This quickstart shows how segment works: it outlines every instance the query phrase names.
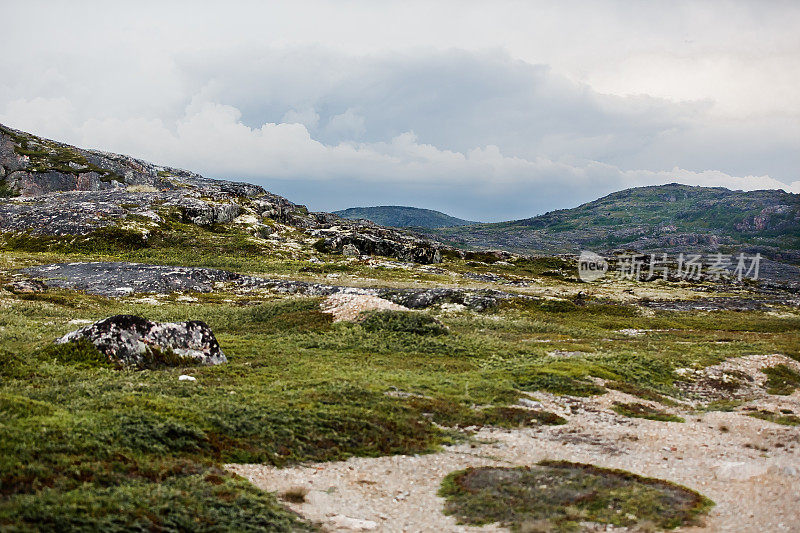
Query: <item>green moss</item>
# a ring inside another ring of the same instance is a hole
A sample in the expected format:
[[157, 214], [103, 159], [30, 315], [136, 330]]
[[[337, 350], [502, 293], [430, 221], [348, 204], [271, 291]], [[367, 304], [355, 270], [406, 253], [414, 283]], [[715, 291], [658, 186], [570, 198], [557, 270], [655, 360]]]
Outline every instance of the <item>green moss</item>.
[[33, 400], [29, 398], [12, 394], [6, 394], [0, 393], [0, 421], [7, 421], [12, 418], [25, 418], [48, 415], [53, 412], [53, 406], [44, 402]]
[[440, 398], [419, 398], [413, 397], [403, 401], [403, 404], [440, 425], [448, 427], [457, 427], [461, 428], [477, 426], [486, 426], [508, 428], [515, 428], [527, 426], [550, 425], [559, 425], [566, 424], [567, 420], [551, 412], [539, 410], [526, 409], [509, 406], [494, 406], [482, 409], [477, 409], [456, 400]]
[[259, 305], [246, 310], [241, 317], [248, 323], [256, 326], [261, 333], [280, 333], [297, 332], [326, 331], [330, 329], [333, 321], [332, 315], [320, 312], [320, 298], [297, 298], [296, 299], [280, 300]]
[[[212, 471], [224, 462], [255, 462], [283, 465], [366, 456], [425, 453], [464, 437], [462, 428], [485, 425], [508, 427], [561, 422], [555, 415], [514, 408], [522, 390], [588, 395], [605, 392], [592, 378], [603, 378], [610, 386], [648, 399], [681, 397], [674, 385], [676, 368], [702, 368], [732, 357], [755, 353], [791, 353], [800, 343], [800, 319], [757, 311], [704, 313], [658, 311], [640, 316], [625, 305], [593, 299], [550, 311], [527, 301], [482, 314], [466, 313], [438, 318], [449, 334], [428, 334], [431, 322], [411, 324], [404, 319], [379, 320], [378, 327], [331, 322], [331, 316], [319, 311], [320, 298], [277, 297], [259, 290], [194, 294], [195, 302], [180, 301], [177, 296], [159, 298], [160, 306], [131, 297], [115, 299], [51, 289], [47, 292], [26, 295], [0, 291], [0, 404], [5, 407], [0, 432], [0, 530], [24, 509], [31, 529], [57, 529], [52, 524], [114, 525], [116, 517], [130, 529], [166, 529], [175, 486], [211, 509], [218, 530], [250, 528], [227, 510], [215, 510], [208, 492], [230, 477]], [[258, 244], [237, 227], [223, 227], [216, 232], [173, 220], [152, 231], [145, 247], [128, 247], [122, 240], [93, 249], [79, 238], [27, 251], [3, 249], [0, 260], [6, 273], [29, 265], [88, 260], [128, 260], [147, 263], [213, 267], [269, 277], [289, 276], [318, 281], [317, 272], [299, 273], [308, 256]], [[193, 383], [177, 382], [181, 369], [116, 369], [78, 353], [43, 356], [40, 351], [75, 327], [70, 320], [96, 320], [119, 313], [145, 315], [156, 321], [202, 320], [210, 325], [230, 361], [225, 365], [192, 367]], [[374, 270], [361, 263], [340, 261], [326, 263], [318, 274], [334, 271], [368, 280], [369, 284], [403, 287], [417, 281], [451, 283], [451, 276], [411, 270]], [[518, 269], [544, 269], [553, 265], [512, 261], [490, 267], [510, 276]], [[471, 267], [457, 259], [441, 268], [470, 272], [486, 271], [487, 264]], [[653, 330], [646, 337], [622, 337], [617, 330], [630, 327]], [[270, 496], [254, 491], [264, 497], [264, 515], [281, 510]], [[569, 359], [547, 355], [555, 350], [584, 352]], [[409, 391], [408, 397], [391, 397], [386, 391]], [[247, 491], [237, 488], [226, 497], [238, 498]], [[552, 279], [547, 290], [561, 290]], [[147, 508], [141, 523], [134, 517]], [[76, 501], [92, 502], [86, 507], [77, 506]]]
[[612, 409], [619, 414], [627, 417], [640, 418], [665, 422], [686, 422], [683, 418], [677, 416], [649, 406], [641, 403], [623, 403], [615, 402]]
[[19, 191], [15, 188], [11, 187], [8, 183], [6, 178], [0, 178], [0, 198], [6, 198], [15, 197], [20, 195]]
[[562, 395], [581, 396], [590, 396], [606, 393], [604, 388], [585, 379], [590, 375], [590, 369], [580, 364], [567, 364], [560, 368], [544, 367], [531, 367], [515, 372], [513, 376], [515, 385], [518, 389], [531, 392], [544, 391]]
[[70, 530], [119, 532], [128, 531], [313, 531], [312, 526], [299, 520], [296, 516], [280, 507], [272, 496], [257, 490], [245, 481], [217, 469], [203, 468], [196, 474], [172, 477], [157, 483], [141, 480], [132, 480], [121, 484], [98, 488], [88, 484], [66, 491], [45, 488], [36, 495], [17, 495], [0, 504], [0, 526], [16, 530], [60, 531]]
[[783, 425], [794, 426], [800, 425], [800, 417], [794, 414], [788, 413], [777, 413], [767, 410], [760, 410], [753, 412], [748, 412], [747, 415], [756, 418]]
[[650, 388], [639, 386], [631, 383], [618, 381], [613, 381], [605, 383], [606, 388], [617, 390], [643, 399], [658, 402], [667, 405], [677, 405], [675, 401], [665, 396]]
[[762, 372], [768, 376], [766, 385], [768, 394], [783, 395], [791, 395], [797, 387], [800, 387], [800, 374], [796, 371], [784, 364], [780, 364], [772, 367], [763, 368]]
[[510, 468], [492, 467], [472, 468], [451, 473], [443, 480], [439, 495], [446, 498], [444, 513], [455, 516], [461, 524], [482, 525], [496, 522], [515, 531], [578, 531], [582, 521], [631, 528], [651, 526], [669, 529], [681, 526], [698, 524], [700, 515], [706, 513], [714, 503], [694, 491], [662, 480], [641, 477], [625, 471], [606, 469], [587, 464], [545, 461], [536, 466]]
[[17, 251], [34, 252], [63, 252], [87, 254], [109, 253], [129, 251], [147, 247], [149, 243], [147, 238], [140, 232], [121, 228], [116, 226], [109, 226], [100, 228], [86, 235], [77, 236], [41, 235], [25, 232], [0, 234], [0, 249]]
[[60, 344], [55, 344], [47, 347], [40, 351], [39, 357], [46, 360], [53, 359], [57, 362], [85, 368], [109, 367], [113, 366], [109, 358], [100, 352], [89, 340], [83, 338], [76, 341]]
[[408, 333], [418, 335], [446, 335], [449, 331], [443, 324], [430, 315], [421, 312], [407, 311], [377, 311], [363, 313], [361, 323], [362, 327], [367, 331], [372, 332], [378, 332], [382, 331], [400, 333]]

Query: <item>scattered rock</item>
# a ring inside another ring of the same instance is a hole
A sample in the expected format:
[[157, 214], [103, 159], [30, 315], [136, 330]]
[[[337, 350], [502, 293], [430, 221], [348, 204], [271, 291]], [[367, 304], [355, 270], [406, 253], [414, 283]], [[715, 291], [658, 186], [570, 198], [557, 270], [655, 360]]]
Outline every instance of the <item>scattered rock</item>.
[[126, 296], [135, 293], [166, 294], [177, 292], [211, 292], [222, 283], [241, 290], [266, 289], [282, 294], [301, 294], [311, 296], [328, 296], [336, 294], [367, 295], [376, 297], [409, 309], [422, 309], [439, 305], [456, 304], [455, 310], [469, 309], [475, 311], [482, 311], [496, 307], [501, 301], [522, 296], [495, 290], [455, 288], [411, 289], [369, 288], [348, 287], [282, 279], [275, 280], [243, 275], [223, 270], [195, 267], [181, 267], [120, 262], [80, 262], [76, 263], [62, 263], [32, 267], [23, 270], [24, 274], [44, 279], [50, 287], [79, 290], [92, 294], [115, 297]]
[[23, 280], [18, 280], [6, 285], [6, 289], [16, 294], [22, 294], [39, 293], [47, 291], [48, 287], [44, 282], [34, 279], [25, 279]]
[[537, 401], [532, 400], [527, 398], [520, 398], [517, 403], [521, 406], [534, 409], [542, 409], [543, 407], [542, 403]]
[[552, 357], [561, 358], [565, 358], [580, 357], [586, 355], [586, 352], [578, 351], [571, 351], [555, 350], [547, 353], [548, 356]]
[[178, 378], [179, 381], [188, 381], [193, 382], [197, 381], [195, 377], [187, 375], [180, 375]]
[[188, 363], [214, 365], [228, 362], [210, 328], [203, 321], [192, 321], [176, 323], [158, 323], [133, 315], [116, 315], [69, 333], [55, 342], [61, 344], [85, 338], [94, 344], [100, 352], [123, 365], [142, 366], [175, 366]]

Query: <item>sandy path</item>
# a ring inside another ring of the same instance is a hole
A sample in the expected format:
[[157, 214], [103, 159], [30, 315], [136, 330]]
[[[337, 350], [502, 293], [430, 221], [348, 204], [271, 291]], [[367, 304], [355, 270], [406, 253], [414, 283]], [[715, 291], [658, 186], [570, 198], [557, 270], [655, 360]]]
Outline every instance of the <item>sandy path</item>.
[[[536, 395], [545, 408], [569, 415], [569, 425], [515, 430], [482, 429], [475, 435], [482, 443], [447, 447], [439, 454], [366, 458], [280, 469], [262, 465], [229, 465], [229, 469], [245, 477], [264, 490], [281, 492], [298, 486], [310, 489], [305, 503], [288, 505], [303, 516], [320, 523], [329, 531], [376, 530], [389, 532], [456, 531], [498, 531], [494, 526], [478, 528], [456, 525], [455, 520], [442, 514], [443, 499], [435, 495], [442, 479], [449, 472], [471, 466], [496, 465], [529, 465], [544, 459], [562, 459], [628, 470], [638, 474], [670, 480], [699, 491], [717, 503], [706, 519], [705, 527], [687, 529], [691, 531], [772, 532], [800, 531], [800, 427], [782, 426], [734, 412], [716, 412], [686, 416], [686, 423], [670, 423], [620, 417], [607, 409], [613, 400], [630, 401], [628, 396], [615, 391], [595, 399], [581, 399]], [[800, 411], [800, 391], [786, 397], [767, 396], [757, 405]]]

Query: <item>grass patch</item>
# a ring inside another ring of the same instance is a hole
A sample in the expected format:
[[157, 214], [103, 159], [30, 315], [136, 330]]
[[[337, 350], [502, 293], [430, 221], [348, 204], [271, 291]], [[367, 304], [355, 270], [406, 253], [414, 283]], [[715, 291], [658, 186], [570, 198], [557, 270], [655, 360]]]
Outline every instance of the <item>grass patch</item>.
[[528, 426], [549, 425], [559, 425], [566, 424], [567, 420], [556, 414], [548, 411], [527, 409], [510, 406], [494, 406], [482, 409], [476, 409], [454, 400], [426, 398], [410, 398], [404, 402], [409, 407], [434, 421], [438, 424], [449, 427], [460, 427], [487, 426], [507, 428], [509, 429]]
[[800, 425], [800, 417], [794, 414], [781, 413], [777, 413], [767, 410], [760, 410], [753, 412], [748, 412], [747, 415], [756, 418], [783, 425], [792, 426]]
[[626, 393], [646, 400], [653, 401], [667, 405], [677, 405], [675, 401], [665, 396], [650, 388], [642, 387], [632, 383], [617, 381], [606, 382], [604, 387]]
[[666, 422], [686, 422], [683, 418], [677, 416], [641, 403], [623, 403], [615, 402], [611, 409], [622, 416]]
[[444, 335], [448, 333], [448, 329], [440, 322], [433, 317], [424, 313], [409, 311], [375, 311], [362, 314], [361, 326], [368, 332], [384, 332], [407, 333], [418, 335]]
[[38, 355], [42, 359], [55, 361], [80, 368], [97, 368], [101, 367], [108, 368], [114, 366], [110, 359], [98, 350], [92, 342], [85, 338], [82, 338], [75, 341], [61, 344], [56, 344], [50, 345], [41, 350]]
[[699, 524], [698, 518], [714, 504], [698, 493], [684, 487], [661, 480], [641, 477], [625, 471], [605, 469], [586, 464], [544, 461], [535, 466], [510, 468], [492, 467], [471, 468], [451, 473], [443, 480], [439, 495], [447, 499], [444, 512], [455, 516], [461, 524], [482, 525], [496, 522], [515, 531], [579, 531], [581, 522], [592, 522], [632, 528], [652, 526], [669, 529], [680, 526]]
[[791, 395], [797, 387], [800, 387], [800, 374], [796, 371], [784, 364], [780, 364], [772, 367], [763, 368], [761, 371], [769, 377], [765, 385], [769, 394], [780, 395]]

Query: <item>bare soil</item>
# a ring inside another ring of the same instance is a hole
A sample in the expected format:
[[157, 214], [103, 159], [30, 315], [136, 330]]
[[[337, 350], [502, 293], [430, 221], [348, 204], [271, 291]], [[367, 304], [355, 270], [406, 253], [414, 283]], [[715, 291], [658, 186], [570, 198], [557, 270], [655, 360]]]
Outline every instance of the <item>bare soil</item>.
[[[579, 398], [537, 393], [534, 398], [543, 408], [565, 416], [570, 422], [564, 426], [547, 426], [510, 430], [484, 428], [477, 431], [472, 442], [448, 447], [432, 455], [355, 458], [345, 461], [278, 468], [262, 465], [227, 465], [230, 470], [247, 478], [262, 489], [281, 493], [302, 487], [308, 490], [304, 502], [286, 504], [301, 515], [320, 524], [327, 531], [377, 530], [391, 532], [454, 531], [499, 531], [498, 526], [465, 527], [441, 512], [444, 500], [436, 495], [442, 479], [450, 472], [473, 466], [507, 466], [530, 465], [546, 459], [574, 461], [627, 470], [637, 474], [672, 481], [695, 490], [716, 502], [702, 527], [683, 528], [677, 531], [702, 531], [761, 532], [800, 531], [800, 427], [781, 425], [747, 416], [748, 408], [800, 412], [800, 391], [788, 396], [767, 395], [761, 387], [765, 378], [760, 368], [781, 363], [799, 369], [799, 363], [780, 355], [739, 357], [704, 371], [693, 379], [702, 382], [703, 375], [717, 376], [722, 369], [744, 377], [750, 400], [730, 412], [696, 412], [687, 406], [663, 408], [686, 418], [686, 423], [664, 422], [619, 416], [610, 409], [615, 402], [647, 402], [616, 390], [593, 398]], [[604, 525], [597, 529], [587, 525], [587, 530], [608, 530]]]

